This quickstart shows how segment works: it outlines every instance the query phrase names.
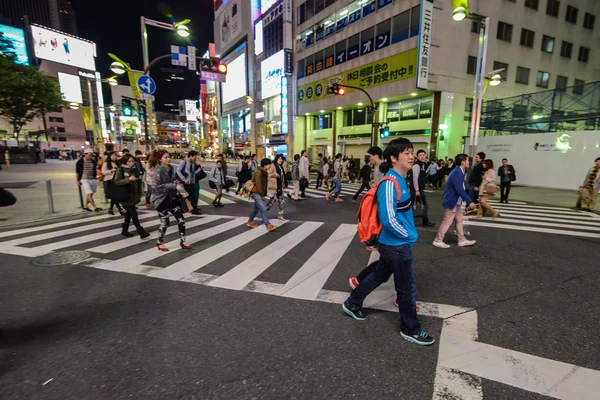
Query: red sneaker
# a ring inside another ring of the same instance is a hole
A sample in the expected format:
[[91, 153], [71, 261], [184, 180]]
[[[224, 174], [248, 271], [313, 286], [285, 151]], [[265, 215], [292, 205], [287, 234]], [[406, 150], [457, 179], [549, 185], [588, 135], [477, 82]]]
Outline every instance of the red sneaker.
[[352, 289], [354, 289], [359, 286], [359, 282], [356, 277], [351, 277], [349, 280], [349, 284]]
[[[397, 307], [399, 307], [399, 303], [397, 298], [395, 301], [396, 308]], [[419, 306], [417, 304], [416, 308], [416, 312], [419, 312], [420, 310]]]

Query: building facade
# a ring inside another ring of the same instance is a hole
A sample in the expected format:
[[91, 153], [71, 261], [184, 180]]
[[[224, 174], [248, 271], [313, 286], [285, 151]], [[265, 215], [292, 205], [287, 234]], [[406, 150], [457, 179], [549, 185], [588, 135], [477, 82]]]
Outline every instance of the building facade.
[[33, 23], [49, 27], [73, 35], [77, 35], [77, 29], [75, 15], [69, 0], [2, 0], [0, 3], [0, 19], [6, 22], [1, 23], [25, 29], [24, 15], [28, 17], [29, 23]]

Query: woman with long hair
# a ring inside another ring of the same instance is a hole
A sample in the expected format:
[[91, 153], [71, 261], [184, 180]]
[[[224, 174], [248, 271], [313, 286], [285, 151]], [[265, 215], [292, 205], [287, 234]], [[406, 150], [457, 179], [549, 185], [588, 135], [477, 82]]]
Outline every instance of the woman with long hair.
[[324, 160], [323, 169], [323, 180], [322, 189], [326, 191], [330, 191], [331, 187], [331, 183], [330, 182], [331, 178], [329, 174], [331, 167], [331, 166], [327, 157], [324, 157], [323, 162]]
[[[103, 163], [102, 162], [101, 172], [103, 176], [103, 184], [105, 195], [107, 195], [110, 191], [111, 186], [114, 185], [114, 181], [113, 181], [115, 173], [120, 165], [118, 156], [115, 152], [107, 154], [107, 155]], [[108, 214], [114, 215], [113, 208], [116, 206], [118, 210], [121, 215], [125, 215], [125, 212], [121, 206], [116, 200], [110, 199], [110, 204]]]
[[157, 248], [161, 251], [170, 251], [164, 244], [164, 237], [170, 222], [169, 217], [169, 213], [177, 220], [180, 239], [180, 247], [184, 249], [192, 249], [192, 246], [186, 243], [186, 237], [185, 220], [180, 205], [176, 199], [177, 186], [179, 182], [173, 179], [175, 175], [173, 167], [170, 164], [170, 154], [165, 150], [160, 149], [156, 151], [149, 165], [151, 168], [155, 168], [152, 183], [152, 193], [151, 200], [158, 213], [161, 223], [158, 231]]
[[483, 179], [481, 185], [479, 189], [480, 199], [480, 206], [476, 218], [483, 218], [486, 211], [490, 212], [494, 218], [499, 216], [501, 214], [493, 208], [488, 202], [489, 198], [496, 192], [490, 193], [486, 192], [486, 187], [495, 187], [497, 175], [494, 169], [493, 161], [489, 159], [483, 160], [483, 171], [484, 169]]
[[142, 227], [139, 221], [136, 206], [141, 199], [142, 187], [140, 178], [141, 172], [136, 165], [136, 159], [130, 154], [126, 154], [121, 159], [121, 166], [116, 171], [114, 175], [114, 184], [117, 186], [123, 186], [127, 185], [129, 189], [127, 198], [121, 202], [126, 211], [121, 234], [126, 237], [134, 236], [128, 232], [130, 222], [133, 222], [141, 239], [147, 238], [150, 234]]
[[225, 173], [223, 167], [223, 162], [220, 160], [218, 160], [209, 178], [212, 183], [211, 187], [216, 190], [216, 194], [215, 198], [212, 203], [214, 207], [221, 207], [225, 206], [221, 203], [221, 199], [223, 195], [223, 188], [226, 183], [226, 178]]
[[154, 173], [156, 167], [152, 168], [150, 167], [150, 163], [155, 157], [157, 150], [153, 150], [148, 160], [145, 177], [146, 184], [147, 186], [145, 200], [146, 208], [152, 208], [151, 198], [152, 190], [152, 181]]
[[283, 190], [287, 188], [287, 184], [285, 164], [285, 157], [281, 154], [277, 154], [274, 160], [272, 171], [273, 174], [271, 176], [276, 180], [275, 195], [271, 201], [267, 208], [269, 209], [276, 200], [278, 203], [278, 219], [281, 221], [285, 221], [284, 216], [285, 202], [286, 202]]

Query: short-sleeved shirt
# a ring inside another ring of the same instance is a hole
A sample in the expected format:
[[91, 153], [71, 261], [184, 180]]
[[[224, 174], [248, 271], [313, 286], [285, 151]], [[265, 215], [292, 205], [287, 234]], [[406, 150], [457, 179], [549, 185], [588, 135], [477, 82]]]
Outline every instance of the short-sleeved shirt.
[[93, 161], [89, 160], [82, 160], [84, 161], [83, 166], [83, 172], [81, 180], [82, 179], [91, 180], [95, 180], [96, 178], [96, 172], [94, 169], [94, 165]]
[[336, 171], [335, 177], [340, 178], [341, 176], [341, 167], [342, 165], [339, 160], [338, 162], [337, 159], [334, 163], [334, 171]]

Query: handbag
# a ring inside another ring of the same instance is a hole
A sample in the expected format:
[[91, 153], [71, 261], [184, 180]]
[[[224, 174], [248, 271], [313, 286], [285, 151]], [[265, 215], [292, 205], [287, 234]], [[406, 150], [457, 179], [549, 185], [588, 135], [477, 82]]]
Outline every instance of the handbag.
[[104, 180], [104, 176], [101, 171], [102, 170], [98, 169], [96, 171], [96, 178], [98, 182], [103, 182]]
[[227, 179], [225, 182], [224, 188], [225, 187], [226, 189], [230, 189], [229, 188], [234, 186], [235, 184], [232, 179]]
[[191, 211], [193, 207], [192, 206], [190, 201], [179, 194], [176, 195], [176, 200], [178, 203], [182, 211], [182, 213], [186, 213]]
[[426, 215], [427, 208], [428, 207], [423, 205], [420, 199], [421, 198], [415, 198], [415, 201], [413, 207], [413, 217], [416, 218], [420, 218]]
[[129, 196], [130, 188], [130, 184], [119, 186], [115, 185], [114, 180], [107, 181], [107, 186], [106, 197], [114, 201], [119, 202], [126, 201]]
[[300, 190], [306, 190], [304, 189], [308, 188], [308, 180], [306, 178], [302, 178], [300, 181]]
[[209, 183], [209, 187], [212, 189], [216, 190], [217, 188], [217, 187], [214, 181], [210, 180]]
[[492, 196], [498, 191], [499, 187], [495, 184], [489, 184], [485, 186], [484, 190], [484, 194], [486, 194]]
[[207, 177], [207, 176], [206, 172], [202, 169], [200, 171], [196, 172], [196, 177], [197, 181], [201, 180]]
[[289, 171], [285, 173], [285, 177], [287, 181], [292, 181], [292, 176], [291, 171]]
[[252, 193], [253, 190], [255, 186], [255, 184], [251, 179], [244, 184], [244, 192], [251, 193]]

